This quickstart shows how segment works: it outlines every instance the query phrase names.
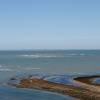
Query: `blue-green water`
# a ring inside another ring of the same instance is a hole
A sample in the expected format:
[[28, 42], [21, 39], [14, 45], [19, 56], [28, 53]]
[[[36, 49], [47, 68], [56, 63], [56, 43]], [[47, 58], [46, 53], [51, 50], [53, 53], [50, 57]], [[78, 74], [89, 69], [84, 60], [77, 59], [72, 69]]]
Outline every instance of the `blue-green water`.
[[4, 86], [5, 83], [9, 81], [10, 78], [16, 75], [20, 75], [24, 74], [26, 75], [32, 73], [47, 73], [52, 75], [57, 74], [61, 75], [62, 74], [66, 74], [70, 75], [70, 74], [89, 73], [99, 73], [100, 71], [100, 50], [50, 50], [37, 50], [35, 51], [0, 51], [0, 90], [0, 100], [73, 100], [71, 97], [67, 96], [65, 96], [49, 92], [36, 90], [22, 89], [11, 88], [11, 87]]

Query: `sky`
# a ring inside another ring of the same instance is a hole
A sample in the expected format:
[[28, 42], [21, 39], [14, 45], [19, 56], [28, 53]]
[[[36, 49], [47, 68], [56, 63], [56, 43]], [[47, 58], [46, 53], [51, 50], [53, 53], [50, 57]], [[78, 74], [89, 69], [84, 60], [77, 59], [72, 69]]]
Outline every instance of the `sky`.
[[30, 49], [100, 49], [100, 0], [0, 0], [0, 50], [11, 50]]

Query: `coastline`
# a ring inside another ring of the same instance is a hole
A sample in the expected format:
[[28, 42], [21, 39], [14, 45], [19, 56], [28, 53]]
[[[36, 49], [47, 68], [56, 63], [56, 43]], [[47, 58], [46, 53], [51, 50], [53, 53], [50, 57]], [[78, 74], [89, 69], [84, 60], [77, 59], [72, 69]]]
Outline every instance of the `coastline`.
[[[95, 85], [93, 85], [89, 83], [88, 84], [88, 80], [90, 83], [90, 80], [95, 78], [100, 77], [100, 76], [84, 76], [86, 77], [82, 76], [84, 77], [78, 77], [73, 79], [73, 82], [79, 86], [76, 86], [68, 85], [52, 82], [51, 82], [47, 80], [41, 79], [34, 77], [24, 78], [20, 80], [18, 84], [9, 84], [11, 85], [18, 88], [28, 88], [33, 89], [31, 88], [36, 89], [44, 90], [48, 91], [60, 93], [66, 95], [73, 96], [71, 97], [78, 98], [84, 100], [100, 100], [100, 87]], [[14, 78], [12, 78], [12, 80], [17, 80]]]

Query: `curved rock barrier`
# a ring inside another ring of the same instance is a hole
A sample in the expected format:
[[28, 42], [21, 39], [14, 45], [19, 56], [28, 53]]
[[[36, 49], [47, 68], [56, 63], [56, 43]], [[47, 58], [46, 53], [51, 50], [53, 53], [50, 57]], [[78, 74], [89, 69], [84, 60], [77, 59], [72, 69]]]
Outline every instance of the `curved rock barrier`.
[[[31, 77], [20, 79], [18, 83], [16, 84], [12, 83], [14, 84], [10, 84], [10, 85], [20, 88], [30, 88], [45, 90], [53, 92], [55, 92], [71, 96], [77, 98], [81, 99], [82, 100], [100, 100], [100, 87], [95, 85], [93, 85], [91, 79], [92, 81], [95, 77], [96, 78], [100, 76], [86, 76], [84, 77], [78, 77], [73, 79], [73, 81], [76, 85], [77, 83], [77, 86], [70, 85], [57, 83], [48, 81], [49, 80], [40, 79], [35, 77]], [[17, 79], [15, 78], [10, 79], [15, 81]]]
[[80, 85], [80, 87], [87, 89], [94, 92], [100, 93], [100, 84], [97, 84], [93, 82], [96, 78], [100, 78], [100, 75], [95, 75], [93, 76], [85, 76], [74, 78], [73, 82], [74, 80], [74, 84], [75, 83], [79, 85]]

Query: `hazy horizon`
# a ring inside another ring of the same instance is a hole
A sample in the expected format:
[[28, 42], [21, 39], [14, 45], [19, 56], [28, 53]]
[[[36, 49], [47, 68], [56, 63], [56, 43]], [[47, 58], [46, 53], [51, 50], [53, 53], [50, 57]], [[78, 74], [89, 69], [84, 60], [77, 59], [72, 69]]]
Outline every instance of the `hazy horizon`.
[[18, 1], [12, 0], [2, 0], [4, 1], [0, 1], [0, 50], [14, 50], [41, 49], [92, 49], [100, 49], [100, 1], [98, 0], [86, 0], [82, 1], [78, 0], [41, 0], [16, 0]]
[[100, 51], [100, 49], [54, 49], [50, 48], [52, 49], [0, 49], [0, 51], [81, 51], [81, 50], [85, 51], [89, 51], [93, 50], [94, 52], [94, 50], [99, 51]]

